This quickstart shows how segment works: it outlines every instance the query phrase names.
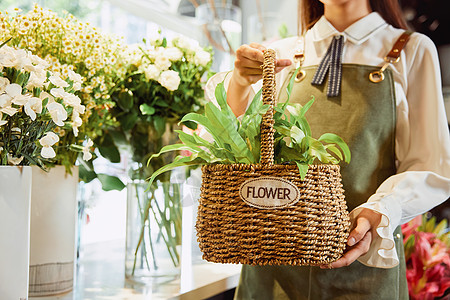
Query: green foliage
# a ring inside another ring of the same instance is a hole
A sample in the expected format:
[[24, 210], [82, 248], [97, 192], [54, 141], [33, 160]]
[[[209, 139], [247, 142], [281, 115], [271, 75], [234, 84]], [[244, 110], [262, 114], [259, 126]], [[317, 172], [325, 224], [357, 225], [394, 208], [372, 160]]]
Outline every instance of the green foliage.
[[[179, 166], [219, 163], [229, 164], [234, 163], [255, 164], [260, 163], [260, 125], [262, 117], [269, 109], [269, 105], [264, 105], [260, 99], [261, 91], [254, 97], [243, 117], [239, 121], [231, 110], [226, 101], [226, 93], [223, 82], [216, 87], [215, 95], [218, 107], [211, 103], [206, 104], [204, 114], [190, 113], [183, 117], [182, 122], [189, 121], [196, 122], [212, 135], [213, 141], [207, 141], [201, 138], [195, 133], [191, 135], [178, 131], [182, 144], [170, 145], [165, 147], [157, 154], [151, 156], [150, 160], [157, 158], [163, 153], [179, 150], [188, 150], [192, 153], [189, 157], [177, 156], [172, 163], [164, 166], [153, 173], [150, 179], [150, 185], [158, 175]], [[275, 163], [280, 164], [285, 163], [297, 165], [302, 179], [306, 174], [310, 163], [338, 164], [342, 160], [348, 163], [350, 159], [350, 152], [348, 147], [342, 139], [334, 134], [328, 133], [323, 135], [318, 139], [312, 138], [310, 128], [305, 116], [307, 111], [313, 103], [314, 98], [303, 107], [299, 104], [279, 103], [274, 107], [275, 149]], [[293, 78], [287, 88], [288, 96], [290, 95], [293, 85]]]

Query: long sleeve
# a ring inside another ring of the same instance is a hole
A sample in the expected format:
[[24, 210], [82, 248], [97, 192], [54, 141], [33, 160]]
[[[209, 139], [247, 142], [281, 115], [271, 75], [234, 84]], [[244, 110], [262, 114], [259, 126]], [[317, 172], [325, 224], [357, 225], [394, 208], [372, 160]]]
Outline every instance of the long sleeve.
[[406, 96], [406, 105], [397, 105], [398, 115], [396, 139], [396, 151], [398, 166], [398, 174], [390, 177], [379, 187], [374, 195], [365, 203], [350, 213], [353, 221], [363, 208], [368, 208], [383, 214], [382, 220], [377, 229], [378, 237], [375, 237], [368, 253], [358, 259], [362, 263], [371, 266], [387, 268], [397, 265], [398, 261], [394, 245], [393, 234], [395, 228], [445, 201], [450, 195], [450, 141], [441, 88], [441, 80], [437, 52], [431, 40], [423, 35], [419, 35], [414, 52], [405, 63], [406, 69], [406, 90], [404, 96], [401, 89], [396, 89], [397, 97]]

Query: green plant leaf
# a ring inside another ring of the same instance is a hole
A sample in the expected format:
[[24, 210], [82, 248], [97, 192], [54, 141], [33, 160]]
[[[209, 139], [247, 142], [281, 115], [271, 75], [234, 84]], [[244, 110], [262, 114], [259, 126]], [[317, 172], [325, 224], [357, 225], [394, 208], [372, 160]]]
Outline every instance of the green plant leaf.
[[166, 122], [164, 118], [160, 116], [154, 116], [153, 119], [153, 124], [156, 131], [159, 136], [161, 136], [164, 134], [166, 127]]
[[309, 168], [308, 164], [307, 164], [296, 162], [297, 168], [298, 166], [300, 176], [302, 180], [305, 178]]
[[344, 155], [345, 161], [346, 163], [350, 163], [351, 158], [351, 154], [350, 150], [348, 146], [342, 139], [342, 138], [332, 133], [324, 133], [319, 139], [319, 141], [329, 143], [333, 143], [338, 145], [342, 151]]
[[197, 158], [187, 157], [183, 157], [177, 156], [173, 162], [162, 167], [153, 173], [149, 179], [148, 189], [150, 188], [153, 182], [156, 178], [159, 175], [180, 166], [186, 166], [201, 165], [206, 163], [203, 159]]
[[223, 143], [222, 143], [220, 137], [215, 134], [216, 130], [215, 131], [214, 127], [210, 121], [206, 116], [196, 113], [188, 113], [182, 118], [181, 122], [191, 121], [196, 123], [204, 127], [213, 137], [216, 142], [222, 147], [224, 147]]
[[325, 145], [325, 148], [329, 151], [330, 151], [336, 155], [340, 160], [343, 160], [343, 156], [341, 151], [335, 146], [332, 144], [329, 144]]
[[85, 165], [81, 164], [78, 167], [79, 173], [79, 177], [83, 182], [88, 183], [92, 181], [93, 179], [97, 178], [97, 174], [92, 170], [87, 169]]
[[314, 102], [315, 101], [315, 97], [313, 96], [311, 96], [312, 99], [307, 103], [304, 105], [300, 111], [300, 116], [303, 117], [304, 117], [306, 113], [310, 108]]
[[138, 120], [138, 116], [136, 112], [133, 111], [133, 112], [126, 114], [118, 118], [119, 122], [120, 122], [122, 127], [125, 132], [131, 130], [135, 125]]
[[160, 156], [161, 154], [173, 151], [187, 150], [193, 152], [198, 152], [202, 151], [202, 149], [196, 146], [190, 146], [183, 144], [171, 144], [173, 145], [168, 145], [163, 147], [159, 152], [160, 153], [153, 154], [149, 159], [147, 164], [148, 166], [151, 160], [152, 159]]
[[448, 223], [446, 219], [444, 219], [434, 228], [433, 233], [436, 234], [437, 237], [440, 238], [440, 236], [444, 234], [448, 224], [446, 223]]
[[117, 177], [105, 174], [97, 174], [97, 177], [100, 181], [102, 185], [102, 189], [105, 191], [117, 190], [119, 191], [123, 190], [124, 187], [125, 189], [125, 184]]
[[104, 146], [99, 145], [98, 148], [100, 153], [103, 157], [107, 159], [113, 163], [119, 163], [120, 161], [120, 155], [119, 151], [115, 145], [106, 147]]
[[236, 161], [242, 163], [256, 163], [253, 155], [240, 135], [238, 131], [238, 126], [233, 122], [223, 115], [220, 110], [211, 103], [207, 103], [205, 107], [205, 114], [212, 124], [217, 136], [224, 140], [224, 145], [226, 143], [230, 145], [234, 153], [240, 154], [244, 159]]
[[149, 106], [148, 104], [144, 103], [139, 106], [140, 110], [143, 115], [153, 115], [155, 112], [156, 111], [154, 107]]
[[134, 102], [132, 93], [129, 91], [123, 91], [118, 95], [117, 100], [117, 102], [120, 108], [127, 112], [131, 109], [133, 108]]
[[286, 102], [290, 100], [291, 93], [292, 91], [296, 76], [299, 71], [300, 68], [297, 68], [294, 73], [293, 75], [290, 79], [288, 85], [286, 89], [287, 94], [287, 98]]
[[261, 98], [262, 90], [261, 88], [255, 95], [252, 100], [246, 111], [244, 115], [244, 117], [247, 115], [251, 115], [255, 113], [256, 110], [263, 105]]

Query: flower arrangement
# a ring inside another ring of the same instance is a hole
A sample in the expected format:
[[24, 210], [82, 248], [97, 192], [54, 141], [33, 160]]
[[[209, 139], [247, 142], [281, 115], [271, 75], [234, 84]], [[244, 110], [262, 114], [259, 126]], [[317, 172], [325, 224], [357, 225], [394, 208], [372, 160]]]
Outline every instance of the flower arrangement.
[[[77, 122], [81, 124], [76, 131], [60, 129], [59, 135], [64, 144], [81, 144], [89, 138], [93, 140], [102, 134], [104, 128], [114, 123], [108, 110], [114, 105], [110, 98], [110, 91], [117, 81], [121, 80], [125, 73], [125, 69], [116, 64], [123, 47], [119, 39], [101, 32], [89, 24], [80, 22], [70, 14], [66, 14], [62, 17], [53, 12], [34, 5], [33, 10], [23, 14], [18, 10], [13, 14], [6, 12], [0, 12], [0, 40], [11, 39], [9, 45], [30, 51], [46, 61], [50, 70], [63, 81], [68, 79], [74, 81], [74, 85], [77, 89], [76, 94], [87, 109]], [[56, 149], [55, 163], [64, 165], [68, 168], [74, 165], [77, 158], [77, 153], [68, 152], [61, 148]]]
[[410, 298], [414, 300], [421, 300], [436, 299], [443, 296], [446, 291], [450, 288], [450, 232], [448, 232], [448, 227], [447, 220], [442, 220], [437, 226], [435, 217], [428, 219], [425, 213], [423, 216], [418, 216], [408, 223], [402, 225], [402, 230], [404, 237], [405, 256], [407, 267], [406, 273], [408, 284]]
[[61, 140], [62, 132], [71, 131], [74, 136], [78, 136], [78, 129], [83, 125], [82, 116], [85, 112], [85, 106], [81, 104], [81, 99], [73, 93], [81, 88], [80, 75], [70, 70], [65, 81], [57, 75], [48, 70], [49, 65], [46, 61], [22, 49], [17, 49], [3, 45], [0, 49], [0, 165], [37, 165], [44, 168], [55, 162], [56, 153], [54, 147], [69, 152], [67, 149], [83, 151], [89, 155], [89, 150], [82, 147], [66, 143]]
[[[133, 45], [126, 48], [118, 64], [126, 66], [125, 79], [117, 83], [111, 95], [115, 105], [110, 112], [119, 125], [111, 128], [95, 141], [109, 150], [109, 157], [119, 159], [119, 146], [132, 154], [130, 178], [143, 181], [157, 169], [168, 162], [172, 158], [164, 157], [147, 164], [148, 158], [161, 150], [164, 145], [178, 141], [172, 131], [187, 113], [200, 111], [204, 103], [203, 87], [204, 77], [211, 65], [211, 50], [194, 45], [189, 40], [179, 37], [170, 41], [161, 36], [149, 42], [145, 41], [143, 45]], [[142, 205], [140, 213], [143, 225], [139, 239], [130, 255], [131, 261], [127, 270], [128, 276], [134, 276], [137, 264], [143, 262], [147, 269], [161, 267], [158, 255], [147, 256], [148, 249], [156, 249], [155, 242], [150, 233], [156, 230], [161, 234], [158, 240], [163, 240], [174, 267], [179, 265], [179, 246], [181, 242], [181, 197], [179, 184], [170, 180], [170, 173], [158, 178], [159, 182], [151, 187], [147, 193], [135, 193]], [[156, 221], [157, 229], [153, 227], [150, 217]], [[184, 125], [196, 127], [194, 123], [188, 122]], [[144, 257], [138, 258], [139, 253], [145, 253]], [[164, 195], [162, 200], [157, 194]], [[154, 261], [148, 262], [152, 256]]]
[[[194, 46], [186, 39], [179, 37], [169, 42], [165, 38], [159, 37], [149, 43], [149, 47], [135, 45], [127, 47], [122, 58], [127, 63], [125, 79], [117, 83], [111, 97], [115, 104], [111, 112], [120, 125], [110, 129], [108, 134], [99, 139], [98, 144], [111, 145], [111, 140], [119, 136], [122, 140], [115, 139], [117, 144], [125, 142], [131, 146], [132, 159], [137, 165], [131, 178], [146, 179], [159, 165], [155, 162], [147, 167], [147, 160], [153, 154], [158, 152], [164, 143], [163, 138], [166, 129], [181, 121], [184, 115], [190, 112], [198, 112], [203, 107], [203, 76], [209, 69], [211, 65], [211, 54], [210, 49], [205, 49], [198, 46]], [[185, 122], [187, 126], [196, 127], [195, 123]]]

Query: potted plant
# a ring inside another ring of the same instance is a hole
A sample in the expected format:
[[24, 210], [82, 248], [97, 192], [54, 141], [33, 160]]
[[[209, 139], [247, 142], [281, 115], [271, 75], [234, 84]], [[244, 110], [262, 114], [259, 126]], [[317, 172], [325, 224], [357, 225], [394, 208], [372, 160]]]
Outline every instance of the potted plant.
[[[114, 122], [109, 111], [114, 104], [110, 99], [110, 90], [125, 72], [116, 64], [123, 45], [119, 39], [101, 32], [89, 24], [80, 22], [70, 14], [60, 15], [35, 5], [31, 11], [24, 13], [19, 10], [12, 14], [0, 13], [0, 39], [10, 39], [9, 45], [26, 50], [42, 58], [48, 65], [48, 69], [61, 80], [71, 80], [76, 91], [77, 101], [86, 108], [83, 114], [75, 112], [74, 126], [61, 128], [57, 132], [61, 144], [70, 145], [78, 145], [78, 152], [69, 151], [65, 148], [57, 147], [48, 172], [43, 172], [38, 168], [33, 169], [32, 211], [31, 256], [32, 275], [30, 279], [30, 295], [35, 296], [68, 291], [72, 286], [74, 259], [75, 222], [77, 211], [77, 199], [76, 195], [79, 172], [81, 179], [87, 182], [95, 178], [99, 179], [105, 189], [121, 189], [125, 186], [118, 178], [105, 174], [96, 174], [93, 168], [91, 151], [97, 147], [102, 155], [109, 157], [113, 161], [119, 160], [116, 152], [111, 153], [101, 138], [105, 127], [111, 126]], [[44, 279], [34, 274], [53, 274]], [[82, 151], [84, 160], [77, 160]], [[45, 270], [36, 270], [45, 265]], [[67, 227], [67, 231], [62, 230], [62, 226]], [[94, 146], [92, 141], [100, 142]]]
[[[177, 156], [173, 161], [154, 172], [150, 178], [149, 185], [161, 174], [180, 166], [202, 165], [202, 190], [199, 202], [199, 213], [197, 219], [197, 235], [204, 259], [214, 262], [259, 265], [269, 264], [318, 265], [335, 261], [343, 254], [350, 224], [340, 180], [339, 166], [334, 166], [341, 161], [350, 162], [350, 152], [346, 143], [335, 134], [325, 133], [317, 139], [313, 137], [305, 115], [314, 100], [310, 101], [304, 106], [287, 102], [274, 104], [274, 88], [275, 52], [269, 49], [264, 53], [262, 102], [260, 98], [261, 91], [256, 95], [241, 118], [237, 119], [226, 101], [226, 93], [223, 83], [218, 85], [215, 92], [218, 107], [212, 103], [206, 103], [204, 114], [192, 113], [185, 116], [181, 121], [193, 121], [201, 124], [212, 137], [212, 141], [205, 139], [194, 133], [190, 135], [177, 130], [182, 143], [165, 146], [159, 153], [152, 156], [150, 162], [164, 153], [182, 150], [190, 150], [191, 156]], [[296, 74], [294, 74], [287, 88], [287, 95], [290, 95]], [[306, 233], [321, 231], [320, 235]], [[283, 233], [277, 235], [277, 229]], [[329, 242], [333, 240], [340, 243]]]
[[56, 151], [76, 152], [84, 147], [67, 143], [62, 137], [61, 132], [67, 130], [75, 130], [82, 125], [81, 117], [85, 112], [85, 107], [81, 104], [81, 100], [74, 93], [79, 87], [76, 80], [79, 75], [74, 72], [69, 73], [71, 78], [64, 80], [49, 70], [47, 62], [25, 50], [13, 48], [3, 44], [0, 49], [0, 170], [2, 174], [1, 189], [4, 194], [0, 201], [0, 219], [4, 222], [0, 236], [1, 242], [14, 247], [2, 247], [0, 256], [2, 268], [0, 275], [1, 281], [11, 283], [2, 287], [1, 294], [9, 298], [26, 298], [28, 294], [28, 265], [30, 244], [29, 240], [30, 234], [29, 230], [30, 218], [31, 177], [32, 171], [29, 165], [34, 165], [46, 170], [53, 165], [56, 157]]

